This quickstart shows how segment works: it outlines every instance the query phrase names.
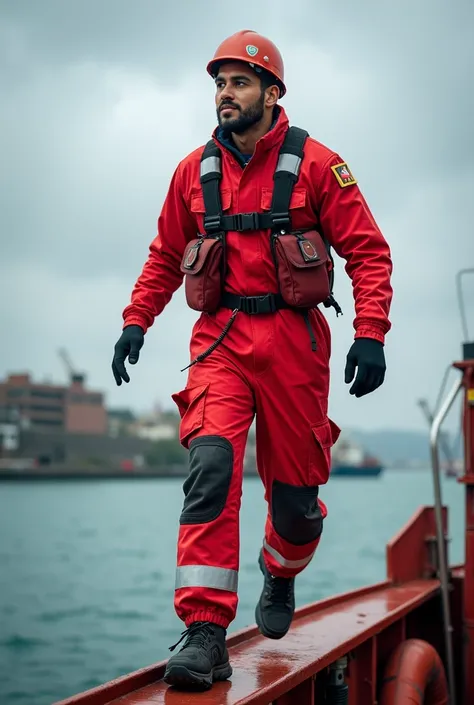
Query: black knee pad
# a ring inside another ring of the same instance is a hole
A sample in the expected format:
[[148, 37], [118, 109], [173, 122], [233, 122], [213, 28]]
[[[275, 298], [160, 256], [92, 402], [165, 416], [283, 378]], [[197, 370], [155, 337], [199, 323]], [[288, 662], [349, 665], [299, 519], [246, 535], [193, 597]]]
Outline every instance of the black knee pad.
[[216, 519], [224, 509], [227, 499], [233, 472], [233, 447], [227, 439], [217, 436], [202, 436], [194, 439], [189, 445], [189, 474], [183, 485], [183, 489], [185, 496], [184, 503], [180, 519], [180, 524], [188, 524], [207, 523]]
[[318, 501], [319, 486], [306, 486], [298, 487], [275, 480], [272, 486], [272, 496], [271, 513], [273, 526], [275, 530], [283, 539], [295, 545], [302, 545], [314, 541], [321, 535], [323, 528], [323, 519]]

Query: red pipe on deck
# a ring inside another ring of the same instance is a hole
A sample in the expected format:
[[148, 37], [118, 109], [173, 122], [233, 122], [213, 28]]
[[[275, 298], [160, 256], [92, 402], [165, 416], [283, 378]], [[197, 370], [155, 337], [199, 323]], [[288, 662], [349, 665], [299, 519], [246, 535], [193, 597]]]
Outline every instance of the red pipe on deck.
[[384, 671], [383, 683], [380, 701], [380, 705], [447, 705], [449, 700], [447, 681], [443, 664], [439, 655], [432, 645], [427, 642], [419, 639], [410, 639], [401, 643], [393, 652]]
[[463, 371], [464, 400], [463, 411], [464, 452], [465, 466], [465, 474], [459, 481], [465, 484], [466, 494], [466, 505], [464, 591], [464, 632], [463, 636], [464, 646], [464, 695], [463, 704], [468, 705], [474, 701], [474, 360], [467, 360], [453, 365]]

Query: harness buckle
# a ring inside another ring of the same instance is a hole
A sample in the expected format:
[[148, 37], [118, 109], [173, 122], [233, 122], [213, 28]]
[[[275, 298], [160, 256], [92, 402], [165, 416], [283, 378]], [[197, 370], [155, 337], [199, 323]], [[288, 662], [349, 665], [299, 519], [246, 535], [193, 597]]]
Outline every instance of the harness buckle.
[[241, 311], [250, 315], [269, 313], [276, 312], [277, 308], [274, 294], [267, 294], [260, 296], [241, 297], [239, 307]]
[[213, 233], [217, 232], [221, 230], [221, 217], [218, 213], [217, 215], [204, 216], [204, 228], [207, 233]]
[[284, 230], [291, 230], [291, 221], [289, 213], [272, 213], [271, 216], [274, 229], [279, 230], [283, 229]]
[[259, 214], [255, 212], [250, 213], [239, 213], [234, 215], [235, 223], [235, 230], [239, 232], [250, 230], [259, 230]]

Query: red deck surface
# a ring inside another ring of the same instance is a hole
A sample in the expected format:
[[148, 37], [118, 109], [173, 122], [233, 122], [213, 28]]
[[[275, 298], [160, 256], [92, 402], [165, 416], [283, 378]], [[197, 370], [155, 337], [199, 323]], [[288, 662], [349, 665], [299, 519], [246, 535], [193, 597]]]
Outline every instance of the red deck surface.
[[234, 673], [229, 681], [217, 684], [209, 691], [202, 693], [189, 693], [177, 691], [160, 680], [164, 671], [164, 662], [140, 671], [63, 701], [59, 705], [181, 705], [243, 705], [247, 703], [266, 705], [349, 651], [368, 638], [430, 598], [439, 590], [439, 582], [435, 580], [414, 580], [401, 586], [393, 586], [383, 583], [356, 591], [350, 596], [338, 596], [301, 608], [297, 613], [290, 631], [283, 640], [275, 641], [260, 636], [255, 628], [244, 630], [229, 638], [229, 653]]

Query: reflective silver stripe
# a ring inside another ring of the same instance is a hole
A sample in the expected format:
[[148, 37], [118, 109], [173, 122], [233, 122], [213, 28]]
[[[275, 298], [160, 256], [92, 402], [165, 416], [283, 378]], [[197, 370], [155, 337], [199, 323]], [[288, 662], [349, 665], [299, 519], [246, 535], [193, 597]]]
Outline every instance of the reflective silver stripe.
[[176, 576], [175, 589], [186, 587], [204, 587], [211, 588], [233, 592], [237, 592], [238, 584], [238, 572], [234, 570], [210, 566], [194, 565], [187, 565], [176, 568]]
[[200, 171], [201, 177], [211, 172], [221, 172], [220, 164], [220, 160], [217, 156], [212, 156], [204, 159], [201, 163], [200, 167]]
[[283, 153], [279, 157], [277, 166], [276, 171], [284, 170], [298, 175], [301, 162], [301, 158], [293, 154]]
[[273, 548], [264, 540], [263, 546], [268, 553], [283, 567], [291, 569], [296, 569], [301, 568], [307, 565], [311, 560], [315, 552], [315, 550], [312, 551], [310, 555], [298, 560], [290, 560], [286, 559], [277, 551]]

